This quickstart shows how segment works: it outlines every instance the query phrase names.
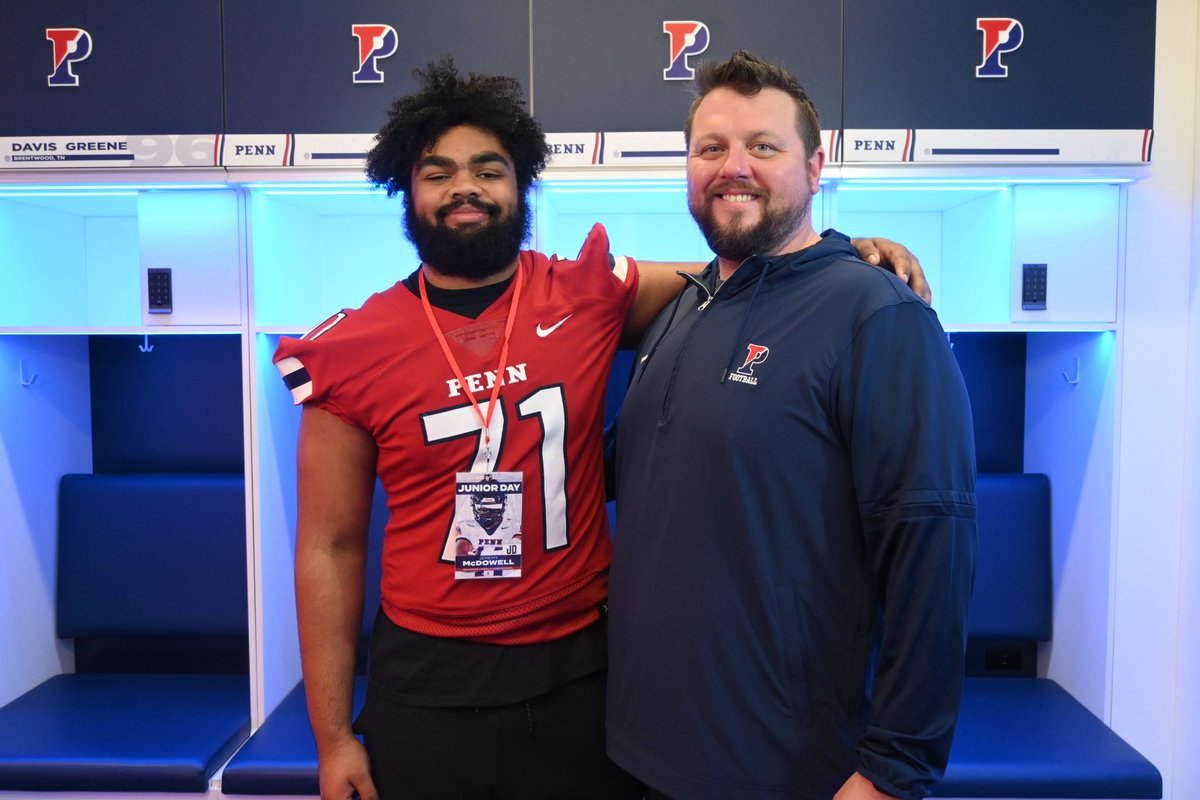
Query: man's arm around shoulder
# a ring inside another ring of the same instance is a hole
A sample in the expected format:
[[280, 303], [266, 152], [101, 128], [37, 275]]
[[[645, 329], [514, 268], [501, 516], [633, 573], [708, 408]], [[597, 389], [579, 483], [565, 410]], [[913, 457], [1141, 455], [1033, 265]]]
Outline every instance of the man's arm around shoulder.
[[300, 646], [308, 709], [317, 745], [321, 793], [323, 800], [347, 800], [355, 794], [364, 800], [377, 800], [366, 751], [352, 732], [354, 662], [363, 609], [367, 537], [375, 475], [376, 446], [368, 434], [325, 411], [306, 407], [302, 416], [298, 452], [298, 515], [295, 578]]

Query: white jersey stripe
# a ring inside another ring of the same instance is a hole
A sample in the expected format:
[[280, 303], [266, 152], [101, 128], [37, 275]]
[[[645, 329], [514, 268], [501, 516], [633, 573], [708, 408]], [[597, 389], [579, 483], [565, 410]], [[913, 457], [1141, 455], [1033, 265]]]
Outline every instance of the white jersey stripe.
[[295, 405], [300, 405], [310, 397], [313, 391], [311, 379], [304, 380], [295, 386], [289, 378], [294, 377], [298, 379], [307, 378], [307, 372], [302, 363], [296, 357], [286, 357], [275, 363], [290, 390]]
[[613, 274], [623, 283], [625, 282], [629, 267], [629, 259], [625, 256], [620, 256], [615, 258], [615, 261], [613, 267]]

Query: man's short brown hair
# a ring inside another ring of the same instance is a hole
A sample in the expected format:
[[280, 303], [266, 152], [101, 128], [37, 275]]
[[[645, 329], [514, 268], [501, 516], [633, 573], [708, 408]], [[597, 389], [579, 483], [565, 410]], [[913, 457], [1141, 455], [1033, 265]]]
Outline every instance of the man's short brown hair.
[[796, 129], [806, 149], [806, 156], [811, 157], [821, 143], [819, 118], [814, 105], [798, 79], [781, 65], [772, 64], [744, 50], [739, 50], [724, 63], [703, 62], [697, 69], [693, 85], [695, 96], [688, 113], [684, 129], [686, 143], [690, 143], [693, 120], [698, 106], [707, 94], [716, 88], [729, 88], [746, 97], [753, 97], [766, 88], [779, 89], [794, 99], [796, 106]]

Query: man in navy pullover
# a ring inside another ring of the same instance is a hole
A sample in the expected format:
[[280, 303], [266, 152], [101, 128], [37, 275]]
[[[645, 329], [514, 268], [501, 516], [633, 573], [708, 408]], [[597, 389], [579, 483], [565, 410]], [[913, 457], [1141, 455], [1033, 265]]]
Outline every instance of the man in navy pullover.
[[814, 233], [810, 211], [824, 161], [815, 109], [792, 74], [741, 51], [724, 64], [702, 67], [687, 125], [689, 205], [717, 258], [658, 318], [644, 338], [617, 432], [618, 524], [611, 577], [608, 745], [612, 759], [650, 787], [650, 796], [680, 800], [787, 798], [852, 800], [923, 797], [944, 770], [960, 701], [968, 605], [976, 546], [974, 449], [969, 404], [962, 379], [934, 311], [894, 276], [859, 261], [847, 238], [836, 232]]

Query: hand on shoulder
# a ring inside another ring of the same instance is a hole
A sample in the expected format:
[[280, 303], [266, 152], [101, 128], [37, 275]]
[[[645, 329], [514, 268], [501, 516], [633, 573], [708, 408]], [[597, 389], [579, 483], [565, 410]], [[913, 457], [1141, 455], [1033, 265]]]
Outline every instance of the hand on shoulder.
[[931, 303], [931, 290], [926, 280], [919, 259], [906, 247], [900, 243], [880, 237], [851, 238], [852, 244], [858, 252], [861, 259], [873, 265], [879, 266], [892, 272], [908, 284], [911, 289], [927, 303]]

